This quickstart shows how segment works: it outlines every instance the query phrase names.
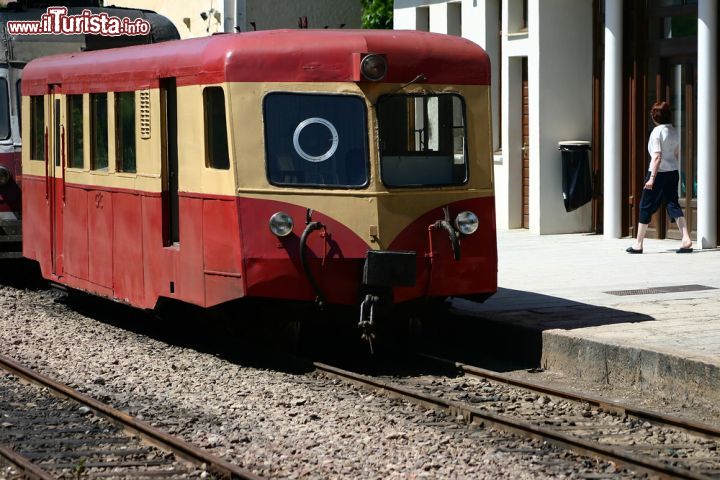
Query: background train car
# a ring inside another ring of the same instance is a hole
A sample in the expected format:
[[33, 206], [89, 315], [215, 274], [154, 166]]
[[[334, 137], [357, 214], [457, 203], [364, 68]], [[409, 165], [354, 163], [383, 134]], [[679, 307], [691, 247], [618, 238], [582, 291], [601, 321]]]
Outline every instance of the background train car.
[[105, 12], [109, 15], [133, 19], [142, 18], [150, 22], [152, 29], [148, 35], [130, 36], [70, 35], [10, 35], [7, 28], [7, 21], [37, 21], [47, 12], [47, 8], [32, 8], [33, 4], [46, 2], [25, 1], [20, 5], [12, 4], [0, 11], [0, 114], [0, 258], [16, 258], [22, 256], [21, 207], [21, 189], [22, 179], [21, 160], [20, 105], [22, 70], [29, 61], [43, 56], [67, 52], [79, 52], [150, 43], [180, 38], [175, 26], [167, 19], [153, 12], [133, 9], [96, 7], [99, 2], [88, 0], [84, 1], [57, 1], [51, 5], [68, 5], [68, 15], [76, 15], [87, 9], [95, 13]]
[[54, 282], [150, 309], [163, 297], [208, 307], [245, 297], [319, 301], [348, 305], [385, 298], [398, 303], [420, 298], [458, 296], [485, 298], [497, 290], [497, 262], [492, 171], [488, 57], [479, 46], [460, 38], [417, 32], [300, 30], [235, 34], [39, 59], [27, 65], [23, 87], [23, 141], [32, 147], [23, 151], [25, 256], [38, 261], [44, 276]]

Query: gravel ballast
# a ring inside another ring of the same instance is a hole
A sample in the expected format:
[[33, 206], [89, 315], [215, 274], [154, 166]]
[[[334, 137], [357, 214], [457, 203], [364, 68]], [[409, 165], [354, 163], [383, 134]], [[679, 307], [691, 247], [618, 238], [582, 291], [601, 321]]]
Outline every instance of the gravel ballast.
[[[199, 344], [157, 333], [173, 325], [167, 320], [153, 333], [131, 331], [140, 322], [152, 322], [152, 316], [120, 306], [106, 305], [127, 317], [118, 327], [115, 320], [100, 320], [90, 307], [91, 317], [65, 305], [62, 297], [51, 291], [22, 290], [0, 285], [0, 337], [1, 353], [182, 438], [256, 473], [273, 478], [575, 478], [583, 474], [616, 473], [613, 465], [583, 458], [536, 442], [516, 439], [507, 434], [464, 425], [461, 421], [402, 402], [382, 397], [311, 372], [293, 372], [258, 361], [229, 358]], [[205, 327], [198, 321], [198, 333]]]

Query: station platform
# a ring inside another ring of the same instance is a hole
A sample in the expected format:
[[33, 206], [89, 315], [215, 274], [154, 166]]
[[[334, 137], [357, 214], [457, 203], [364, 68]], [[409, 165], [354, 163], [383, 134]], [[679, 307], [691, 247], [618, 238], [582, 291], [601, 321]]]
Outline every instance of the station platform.
[[680, 241], [646, 239], [643, 254], [633, 255], [624, 252], [633, 239], [609, 239], [593, 234], [535, 235], [523, 230], [498, 231], [499, 275], [499, 292], [483, 305], [455, 298], [451, 307], [456, 315], [481, 319], [492, 338], [488, 341], [508, 351], [535, 354], [541, 368], [599, 384], [664, 391], [680, 398], [701, 398], [720, 402], [720, 249], [698, 250], [684, 254], [675, 253]]

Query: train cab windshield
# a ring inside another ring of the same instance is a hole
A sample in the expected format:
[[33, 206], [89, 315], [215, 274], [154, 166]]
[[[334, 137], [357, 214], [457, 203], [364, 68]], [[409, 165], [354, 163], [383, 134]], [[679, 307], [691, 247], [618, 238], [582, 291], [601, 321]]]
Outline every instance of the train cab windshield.
[[265, 140], [267, 177], [271, 184], [282, 186], [296, 186], [342, 188], [361, 188], [367, 186], [369, 178], [369, 169], [367, 139], [367, 118], [364, 100], [360, 96], [286, 93], [270, 93], [264, 99]]
[[415, 95], [405, 95], [393, 94], [380, 97], [377, 106], [380, 139], [381, 173], [382, 180], [387, 187], [425, 187], [463, 185], [468, 181], [465, 110], [462, 97], [455, 94]]

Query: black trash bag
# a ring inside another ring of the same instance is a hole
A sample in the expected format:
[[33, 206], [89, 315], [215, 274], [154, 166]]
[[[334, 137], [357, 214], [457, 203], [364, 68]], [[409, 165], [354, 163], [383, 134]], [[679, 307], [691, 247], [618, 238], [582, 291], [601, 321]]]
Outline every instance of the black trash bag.
[[561, 143], [559, 148], [562, 156], [562, 192], [565, 208], [567, 212], [573, 211], [591, 201], [593, 194], [592, 175], [589, 155], [590, 145], [585, 142], [569, 143]]

